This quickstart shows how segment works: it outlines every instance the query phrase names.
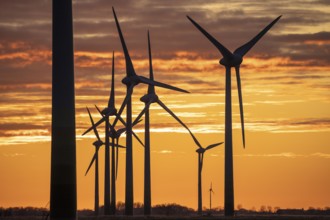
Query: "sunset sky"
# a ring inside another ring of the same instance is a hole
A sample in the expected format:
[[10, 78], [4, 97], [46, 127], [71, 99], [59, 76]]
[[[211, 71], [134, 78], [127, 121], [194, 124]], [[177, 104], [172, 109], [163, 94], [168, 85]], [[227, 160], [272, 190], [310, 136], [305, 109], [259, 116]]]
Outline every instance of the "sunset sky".
[[[154, 76], [156, 80], [190, 91], [189, 95], [159, 88], [155, 89], [162, 101], [188, 125], [203, 146], [224, 141], [225, 68], [219, 64], [221, 54], [191, 23], [185, 16], [190, 16], [232, 51], [248, 41], [279, 15], [283, 15], [279, 21], [246, 56], [241, 67], [241, 76], [245, 118], [246, 146], [243, 150], [235, 74], [232, 75], [235, 207], [240, 204], [245, 208], [258, 210], [261, 205], [286, 208], [330, 207], [330, 12], [329, 0], [278, 0], [258, 1], [232, 0], [228, 1], [210, 0], [139, 0], [73, 0], [75, 63], [78, 209], [94, 207], [94, 168], [88, 175], [84, 175], [94, 151], [92, 144], [95, 139], [92, 132], [85, 136], [80, 135], [91, 125], [85, 107], [90, 107], [95, 120], [101, 119], [93, 104], [102, 108], [107, 105], [110, 87], [112, 51], [115, 51], [116, 106], [118, 110], [125, 95], [126, 87], [120, 82], [125, 75], [125, 62], [111, 9], [114, 5], [137, 74], [148, 77], [147, 31], [150, 31], [153, 58]], [[51, 82], [52, 9], [50, 0], [13, 0], [0, 2], [0, 200], [0, 207], [21, 206], [45, 207], [49, 200], [50, 176]], [[197, 147], [188, 133], [176, 121], [157, 105], [151, 105], [151, 148], [152, 204], [175, 203], [197, 209]], [[222, 145], [205, 153], [203, 171], [203, 206], [208, 206], [208, 191], [211, 181], [215, 192], [212, 203], [214, 207], [224, 206], [224, 150]], [[134, 179], [134, 202], [143, 202], [143, 148], [134, 140], [133, 147]], [[125, 150], [120, 150], [119, 174], [117, 184], [117, 201], [124, 201]], [[138, 99], [147, 92], [147, 86], [140, 84], [133, 91], [133, 119], [145, 105]], [[104, 148], [100, 152], [100, 177], [100, 204], [103, 204]], [[143, 139], [143, 121], [133, 130]], [[104, 128], [99, 128], [100, 133], [104, 138]], [[123, 136], [119, 143], [126, 144]]]

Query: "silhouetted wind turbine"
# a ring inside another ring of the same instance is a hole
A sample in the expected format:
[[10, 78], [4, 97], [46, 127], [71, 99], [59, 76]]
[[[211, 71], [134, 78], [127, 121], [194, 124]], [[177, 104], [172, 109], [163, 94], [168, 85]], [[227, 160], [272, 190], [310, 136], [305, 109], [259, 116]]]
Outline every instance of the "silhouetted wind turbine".
[[212, 187], [212, 183], [211, 181], [210, 190], [209, 188], [209, 192], [210, 202], [209, 200], [210, 206], [210, 211], [211, 213], [212, 205], [212, 192], [214, 195], [214, 192]]
[[[114, 75], [114, 70], [115, 66], [114, 59], [114, 53], [113, 51], [112, 64], [112, 77], [110, 93], [109, 101], [108, 102], [108, 106], [101, 111], [95, 104], [95, 106], [99, 112], [102, 116], [102, 119], [95, 124], [84, 132], [83, 135], [84, 135], [99, 125], [104, 121], [106, 121], [105, 132], [105, 177], [104, 182], [105, 180], [104, 188], [105, 186], [104, 193], [104, 215], [112, 214], [116, 214], [116, 193], [115, 172], [118, 168], [118, 147], [117, 148], [117, 152], [116, 166], [115, 163], [115, 145], [118, 146], [118, 140], [119, 136], [117, 138], [117, 132], [114, 127], [115, 123], [114, 123], [113, 127], [110, 123], [109, 116], [115, 116], [119, 120], [126, 126], [126, 122], [122, 118], [115, 107], [115, 98]], [[112, 163], [111, 168], [112, 166], [111, 188], [110, 185], [110, 149], [109, 151], [110, 143], [109, 138], [111, 138], [112, 150], [111, 155], [112, 153]], [[143, 144], [136, 134], [132, 132], [136, 139], [143, 145]], [[116, 139], [117, 145], [115, 142]]]
[[51, 155], [51, 169], [50, 192], [50, 220], [76, 220], [77, 201], [76, 178], [76, 145], [75, 122], [75, 107], [74, 84], [74, 62], [73, 39], [72, 16], [72, 0], [58, 1], [53, 0], [52, 3], [53, 14], [52, 15], [52, 124]]
[[[162, 83], [151, 80], [145, 77], [136, 75], [134, 68], [125, 43], [124, 39], [114, 8], [112, 8], [117, 28], [121, 42], [125, 57], [126, 69], [126, 77], [122, 81], [127, 87], [126, 96], [118, 113], [120, 116], [126, 105], [127, 116], [126, 114], [126, 171], [125, 206], [125, 215], [133, 215], [133, 166], [132, 143], [132, 115], [131, 96], [133, 92], [133, 88], [140, 83], [148, 84], [178, 91], [183, 92], [188, 92], [178, 88]], [[115, 125], [118, 117], [114, 121], [113, 125]]]
[[[105, 215], [114, 214], [115, 210], [115, 205], [112, 205], [110, 201], [110, 195], [112, 194], [110, 191], [110, 151], [109, 149], [110, 145], [109, 134], [109, 130], [113, 130], [114, 128], [110, 125], [109, 118], [110, 116], [114, 116], [118, 117], [117, 110], [115, 107], [114, 82], [114, 53], [113, 51], [112, 62], [112, 79], [111, 84], [110, 95], [108, 103], [108, 106], [101, 111], [98, 108], [98, 110], [101, 114], [103, 116], [101, 120], [105, 121], [105, 164], [104, 191], [104, 213]], [[99, 121], [95, 124], [94, 124], [81, 135], [85, 135], [87, 133], [91, 130], [96, 128], [100, 124]], [[112, 141], [112, 144], [114, 144], [114, 141]], [[93, 159], [92, 162], [90, 163], [93, 163]]]
[[220, 64], [225, 66], [226, 70], [226, 93], [225, 98], [226, 102], [225, 107], [225, 216], [232, 216], [234, 213], [234, 200], [233, 177], [233, 164], [232, 141], [232, 120], [231, 97], [231, 67], [235, 67], [236, 73], [238, 94], [239, 100], [241, 122], [243, 143], [244, 149], [245, 147], [244, 120], [243, 109], [243, 105], [241, 88], [240, 71], [240, 64], [242, 63], [244, 55], [252, 48], [275, 23], [279, 20], [281, 16], [278, 17], [274, 20], [267, 26], [257, 35], [251, 40], [245, 44], [238, 48], [232, 53], [205, 30], [191, 18], [188, 15], [187, 18], [193, 23], [196, 28], [204, 34], [208, 39], [219, 51], [223, 57], [220, 61]]
[[[111, 210], [111, 214], [116, 214], [116, 181], [118, 173], [118, 169], [119, 151], [118, 153], [119, 148], [125, 148], [124, 146], [120, 145], [119, 144], [119, 139], [122, 134], [126, 131], [126, 127], [116, 130], [110, 123], [110, 130], [107, 131], [108, 138], [111, 138], [112, 142], [111, 141], [112, 146], [111, 151], [111, 200], [110, 204]], [[132, 132], [134, 136], [143, 147], [144, 145], [137, 135], [132, 131]], [[99, 109], [95, 104], [95, 106], [101, 115], [103, 115]], [[134, 123], [133, 122], [133, 126], [134, 126], [140, 122], [141, 120]], [[121, 119], [123, 124], [126, 126], [126, 123]], [[118, 115], [116, 116], [120, 117], [122, 116]], [[115, 150], [116, 147], [116, 152]]]
[[[95, 160], [95, 192], [94, 209], [95, 215], [98, 216], [99, 214], [99, 181], [98, 162], [98, 152], [100, 147], [104, 144], [101, 140], [98, 133], [96, 126], [93, 130], [94, 130], [94, 133], [97, 139], [93, 144], [95, 147], [95, 153], [93, 158], [86, 172], [86, 174], [87, 174], [94, 161]], [[94, 122], [92, 117], [88, 108], [86, 107], [87, 110], [90, 118], [91, 124], [94, 125]], [[94, 158], [95, 156], [95, 159]]]
[[[116, 206], [115, 201], [116, 199], [115, 180], [111, 180], [111, 189], [110, 186], [110, 157], [109, 159], [110, 153], [109, 149], [110, 145], [109, 140], [111, 137], [112, 149], [111, 147], [112, 158], [113, 162], [114, 163], [114, 147], [115, 149], [114, 145], [115, 143], [114, 138], [109, 136], [109, 132], [110, 130], [114, 130], [114, 127], [110, 127], [109, 124], [109, 117], [112, 116], [118, 116], [117, 114], [117, 110], [115, 107], [115, 99], [114, 76], [114, 71], [115, 67], [114, 58], [114, 52], [113, 50], [112, 63], [112, 76], [110, 94], [108, 105], [105, 109], [102, 110], [102, 115], [105, 115], [106, 121], [106, 129], [105, 133], [106, 139], [105, 162], [105, 181], [107, 184], [105, 188], [105, 192], [108, 194], [104, 193], [105, 199], [107, 203], [107, 207], [105, 207], [105, 213], [110, 214], [115, 214], [116, 210]], [[112, 165], [112, 169], [114, 169], [114, 164]], [[110, 199], [109, 194], [109, 192], [111, 197]]]
[[[139, 99], [145, 103], [145, 107], [138, 116], [135, 120], [133, 124], [134, 124], [141, 118], [144, 113], [145, 115], [145, 164], [144, 169], [145, 167], [144, 174], [144, 215], [151, 215], [151, 192], [150, 159], [150, 130], [149, 109], [151, 104], [156, 103], [171, 115], [175, 115], [172, 111], [166, 107], [164, 103], [160, 100], [155, 91], [154, 85], [150, 84], [148, 86], [148, 93]], [[153, 74], [152, 59], [150, 41], [149, 30], [148, 32], [148, 44], [149, 60], [149, 64], [150, 70], [149, 71], [150, 77], [149, 75], [150, 80], [154, 80]], [[179, 119], [178, 122], [182, 123]], [[176, 115], [174, 119], [177, 119]]]
[[198, 214], [202, 214], [202, 170], [203, 166], [204, 154], [206, 151], [218, 146], [222, 144], [223, 142], [212, 144], [208, 146], [205, 148], [203, 148], [196, 138], [195, 138], [189, 130], [189, 131], [198, 147], [199, 147], [196, 151], [198, 154]]

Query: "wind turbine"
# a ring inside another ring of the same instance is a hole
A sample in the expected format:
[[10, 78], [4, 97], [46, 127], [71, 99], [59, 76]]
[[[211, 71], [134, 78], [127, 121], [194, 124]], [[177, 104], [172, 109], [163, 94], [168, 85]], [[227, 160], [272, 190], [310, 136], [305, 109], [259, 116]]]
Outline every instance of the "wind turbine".
[[[115, 67], [114, 56], [114, 52], [113, 50], [112, 63], [112, 76], [110, 94], [108, 104], [108, 106], [101, 111], [101, 115], [105, 116], [106, 121], [105, 132], [106, 139], [105, 158], [105, 185], [104, 202], [105, 200], [104, 210], [105, 214], [115, 214], [116, 210], [116, 203], [115, 205], [116, 197], [116, 191], [115, 180], [112, 176], [111, 181], [111, 188], [110, 185], [110, 144], [109, 142], [111, 137], [111, 142], [112, 146], [111, 150], [112, 158], [112, 169], [115, 169], [114, 165], [115, 155], [115, 141], [114, 137], [110, 136], [110, 131], [114, 130], [114, 126], [110, 126], [110, 121], [109, 117], [114, 116], [118, 117], [117, 110], [115, 107], [115, 99], [114, 76], [114, 71]], [[121, 120], [123, 119], [119, 116]]]
[[214, 192], [212, 187], [212, 183], [211, 181], [210, 190], [209, 188], [209, 192], [210, 202], [209, 200], [210, 206], [210, 212], [211, 214], [212, 204], [212, 192], [214, 195]]
[[187, 17], [199, 31], [201, 31], [204, 35], [219, 51], [223, 57], [220, 61], [221, 65], [225, 66], [226, 70], [226, 83], [225, 106], [225, 216], [234, 216], [234, 199], [233, 176], [233, 164], [232, 141], [232, 120], [231, 97], [231, 67], [234, 67], [236, 71], [237, 85], [239, 101], [242, 132], [243, 145], [245, 149], [244, 120], [242, 94], [241, 89], [240, 70], [240, 66], [243, 60], [244, 55], [254, 46], [281, 17], [281, 15], [275, 19], [250, 41], [238, 48], [232, 53], [225, 47], [220, 43], [210, 34], [198, 24], [191, 18], [188, 15]]
[[[120, 120], [125, 127], [126, 123], [118, 113], [115, 104], [115, 98], [114, 75], [114, 70], [115, 66], [114, 59], [114, 53], [113, 51], [112, 62], [112, 77], [110, 93], [108, 104], [102, 111], [95, 105], [98, 111], [102, 115], [102, 119], [88, 129], [82, 134], [84, 135], [99, 125], [104, 121], [106, 122], [105, 131], [105, 167], [104, 202], [104, 215], [115, 214], [116, 210], [116, 178], [117, 174], [118, 166], [118, 147], [124, 147], [117, 144], [120, 136], [126, 129], [122, 130], [118, 133], [115, 129], [110, 123], [109, 116], [116, 116], [116, 119]], [[111, 151], [112, 159], [111, 169], [111, 179], [110, 177], [110, 141], [110, 137], [112, 146]], [[139, 142], [144, 146], [142, 142], [136, 134], [132, 130], [132, 133]], [[117, 149], [115, 154], [115, 145]], [[92, 159], [90, 166], [94, 161]], [[110, 178], [112, 183], [110, 185]], [[114, 158], [116, 154], [116, 159]], [[114, 164], [116, 160], [116, 165]], [[85, 172], [87, 173], [89, 169]]]
[[[110, 123], [110, 130], [107, 131], [108, 138], [111, 138], [111, 146], [112, 144], [111, 153], [111, 199], [110, 206], [111, 214], [115, 215], [116, 211], [116, 183], [118, 172], [119, 151], [118, 153], [119, 148], [125, 148], [124, 146], [120, 145], [119, 144], [119, 139], [122, 134], [126, 131], [126, 127], [116, 130]], [[144, 145], [137, 135], [132, 131], [132, 133], [134, 136], [143, 147]], [[121, 118], [121, 116], [116, 114], [116, 116], [119, 117], [125, 127], [126, 123]], [[95, 104], [96, 108], [103, 117], [103, 114]], [[134, 126], [140, 122], [142, 120], [140, 120], [135, 123], [133, 123], [133, 127]], [[116, 147], [116, 151], [115, 153], [115, 149]]]
[[[142, 76], [138, 76], [135, 72], [124, 38], [115, 12], [114, 8], [112, 8], [117, 28], [121, 42], [125, 57], [126, 69], [126, 77], [121, 81], [126, 85], [127, 89], [126, 96], [118, 113], [120, 116], [126, 105], [126, 168], [126, 176], [125, 199], [125, 215], [133, 215], [133, 166], [132, 143], [132, 113], [131, 96], [133, 92], [133, 88], [140, 83], [148, 84], [178, 91], [189, 93], [186, 91], [178, 88], [162, 83], [154, 81]], [[113, 125], [115, 125], [118, 117], [114, 121]]]
[[[106, 115], [105, 118], [106, 122], [105, 125], [105, 168], [104, 189], [104, 213], [105, 215], [114, 214], [115, 211], [111, 202], [111, 200], [110, 195], [112, 198], [113, 194], [110, 190], [110, 148], [109, 150], [110, 144], [109, 132], [110, 126], [110, 116], [117, 116], [117, 109], [115, 108], [114, 83], [114, 52], [113, 50], [112, 63], [112, 79], [111, 84], [110, 95], [108, 103], [108, 106], [101, 111], [102, 115]], [[113, 139], [112, 141], [112, 145], [114, 143]]]
[[[110, 125], [110, 121], [109, 117], [114, 116], [118, 117], [117, 110], [115, 106], [114, 73], [114, 52], [113, 50], [112, 63], [112, 79], [111, 84], [110, 95], [107, 107], [106, 107], [101, 111], [97, 108], [101, 115], [103, 116], [101, 120], [105, 121], [105, 164], [104, 193], [104, 213], [105, 215], [114, 214], [115, 210], [115, 205], [111, 205], [110, 197], [112, 194], [110, 191], [110, 148], [109, 150], [110, 145], [109, 130], [113, 130], [114, 128]], [[84, 135], [90, 131], [91, 130], [96, 128], [100, 123], [99, 122], [95, 124], [94, 124], [81, 135]], [[120, 120], [123, 121], [123, 120], [120, 116]], [[112, 139], [112, 144], [114, 144], [114, 142]], [[94, 160], [92, 160], [91, 163], [92, 164]], [[87, 170], [86, 174], [89, 171]]]
[[59, 220], [61, 219], [72, 220], [76, 219], [77, 201], [76, 172], [76, 154], [75, 111], [74, 80], [74, 61], [72, 15], [72, 0], [64, 1], [52, 1], [52, 76], [52, 111], [51, 166], [50, 195], [50, 220]]
[[208, 146], [205, 148], [203, 148], [196, 138], [195, 138], [189, 130], [189, 131], [198, 147], [199, 147], [196, 151], [198, 154], [198, 214], [201, 215], [202, 213], [202, 170], [203, 166], [204, 154], [206, 151], [223, 144], [223, 142], [212, 144]]
[[[139, 99], [146, 104], [144, 108], [135, 120], [133, 124], [134, 124], [141, 118], [144, 113], [145, 115], [145, 149], [144, 154], [145, 152], [144, 181], [144, 215], [151, 215], [151, 189], [150, 154], [150, 130], [149, 109], [151, 104], [156, 103], [166, 111], [173, 116], [175, 114], [169, 109], [165, 105], [159, 98], [155, 91], [154, 85], [150, 84], [148, 86], [148, 93]], [[154, 79], [153, 74], [152, 59], [150, 41], [149, 30], [148, 32], [148, 41], [149, 63], [149, 75], [150, 73], [149, 79], [153, 81]], [[183, 121], [178, 120], [180, 124]], [[177, 119], [176, 115], [174, 119]]]
[[[94, 133], [97, 139], [93, 144], [95, 147], [95, 153], [91, 163], [90, 164], [86, 172], [87, 175], [87, 173], [93, 163], [94, 159], [95, 161], [95, 192], [94, 209], [95, 215], [98, 216], [99, 214], [99, 181], [98, 160], [98, 152], [100, 147], [104, 144], [101, 140], [98, 133], [96, 126], [93, 130], [94, 130]], [[91, 124], [94, 125], [94, 122], [92, 117], [88, 108], [86, 107], [87, 110], [90, 118]], [[94, 158], [95, 156], [95, 160]]]
[[[95, 105], [95, 106], [106, 122], [105, 131], [105, 168], [104, 191], [104, 214], [107, 215], [116, 213], [116, 185], [115, 170], [119, 169], [117, 167], [116, 169], [115, 160], [118, 165], [118, 159], [119, 158], [115, 159], [115, 146], [117, 146], [117, 158], [118, 156], [118, 147], [124, 147], [118, 145], [118, 139], [120, 135], [117, 138], [117, 133], [114, 127], [110, 123], [109, 116], [115, 116], [126, 126], [125, 122], [117, 112], [115, 105], [115, 98], [114, 75], [114, 71], [115, 67], [114, 58], [114, 52], [113, 50], [112, 63], [112, 78], [111, 83], [110, 94], [108, 104], [102, 111]], [[110, 182], [110, 137], [111, 139], [111, 146], [112, 144], [111, 153], [112, 157], [111, 172], [112, 173], [111, 180], [111, 185]], [[96, 127], [94, 123], [93, 123], [92, 127], [86, 131], [83, 135], [90, 131], [90, 129], [95, 129]], [[144, 145], [135, 133], [133, 133], [140, 143]], [[91, 163], [92, 164], [94, 160], [92, 160]], [[85, 172], [87, 173], [89, 169]]]

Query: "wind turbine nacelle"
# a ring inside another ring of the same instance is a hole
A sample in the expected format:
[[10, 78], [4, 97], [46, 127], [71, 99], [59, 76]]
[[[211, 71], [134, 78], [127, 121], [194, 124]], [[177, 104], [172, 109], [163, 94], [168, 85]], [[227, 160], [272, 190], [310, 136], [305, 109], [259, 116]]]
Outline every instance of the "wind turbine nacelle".
[[205, 149], [203, 148], [199, 148], [195, 151], [198, 153], [204, 153], [205, 151]]
[[103, 145], [103, 142], [99, 140], [98, 140], [94, 142], [93, 141], [93, 145], [98, 148], [99, 147]]
[[104, 115], [107, 115], [112, 116], [117, 114], [117, 109], [115, 108], [111, 108], [107, 107], [105, 108], [100, 112]]
[[153, 103], [158, 101], [158, 96], [155, 94], [147, 94], [143, 96], [139, 99], [143, 102], [146, 103], [151, 102]]
[[126, 85], [127, 86], [136, 85], [140, 83], [141, 81], [137, 75], [132, 75], [134, 76], [127, 76], [123, 78], [122, 83]]
[[239, 66], [242, 62], [243, 61], [242, 57], [238, 56], [234, 54], [233, 57], [229, 58], [223, 58], [218, 62], [222, 65], [228, 67], [232, 67]]

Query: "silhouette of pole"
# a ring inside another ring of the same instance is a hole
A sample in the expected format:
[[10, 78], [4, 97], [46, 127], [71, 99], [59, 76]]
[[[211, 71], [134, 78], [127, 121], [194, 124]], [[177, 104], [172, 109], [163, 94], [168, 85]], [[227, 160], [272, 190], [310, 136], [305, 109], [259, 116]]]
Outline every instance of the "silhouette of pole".
[[104, 215], [110, 215], [111, 211], [110, 213], [110, 153], [109, 146], [110, 148], [109, 137], [109, 118], [110, 117], [106, 116], [105, 129], [105, 170], [104, 189]]
[[113, 135], [111, 138], [112, 145], [111, 150], [111, 194], [110, 207], [110, 211], [111, 215], [117, 214], [116, 213], [116, 169], [115, 146], [115, 141], [117, 140]]
[[225, 197], [225, 215], [228, 216], [233, 216], [234, 214], [234, 202], [233, 171], [232, 138], [232, 118], [231, 83], [231, 69], [230, 67], [226, 67], [226, 79], [225, 106], [225, 176], [225, 193], [224, 191]]
[[201, 174], [202, 170], [201, 166], [202, 164], [201, 159], [202, 161], [201, 157], [201, 153], [198, 153], [198, 214], [201, 215], [202, 213], [202, 192], [201, 187], [202, 189]]
[[211, 213], [212, 205], [212, 193], [210, 189], [210, 196], [209, 201], [210, 209], [209, 207]]
[[[111, 136], [112, 143], [111, 156], [111, 191], [110, 208], [110, 212], [113, 216], [116, 212], [116, 168], [115, 149], [115, 142], [116, 138], [112, 135], [108, 135], [108, 137]], [[110, 95], [108, 103], [108, 110], [112, 111], [114, 112], [110, 115], [114, 115], [117, 116], [117, 111], [115, 107], [115, 96], [114, 77], [115, 64], [114, 59], [114, 52], [113, 50], [112, 63], [112, 77], [111, 82]], [[113, 127], [113, 129], [107, 131], [107, 133], [110, 132], [115, 132]]]
[[52, 48], [53, 53], [52, 58], [52, 129], [51, 152], [51, 172], [50, 195], [50, 220], [72, 220], [76, 219], [77, 196], [76, 189], [76, 150], [75, 127], [74, 68], [73, 34], [72, 21], [72, 0], [53, 0], [52, 4], [53, 8], [52, 20], [53, 24], [52, 39], [53, 43]]
[[95, 193], [94, 210], [95, 216], [98, 216], [99, 214], [99, 176], [98, 159], [98, 149], [96, 146], [95, 151]]
[[[125, 214], [128, 215], [133, 215], [133, 203], [134, 199], [133, 190], [133, 164], [132, 143], [132, 109], [131, 96], [127, 96], [126, 117], [126, 173], [125, 190], [126, 188], [125, 195]], [[131, 88], [130, 90], [131, 85], [127, 85], [127, 94], [131, 93]]]
[[145, 171], [144, 180], [144, 185], [145, 183], [144, 190], [144, 214], [146, 215], [150, 215], [151, 213], [151, 182], [150, 153], [150, 123], [149, 112], [149, 108], [146, 108], [145, 115], [145, 152], [145, 160], [144, 173]]
[[209, 196], [209, 204], [210, 208], [208, 209], [210, 209], [210, 213], [211, 213], [212, 205], [212, 195], [213, 191], [212, 187], [212, 183], [211, 182], [211, 186], [209, 190], [210, 195]]

